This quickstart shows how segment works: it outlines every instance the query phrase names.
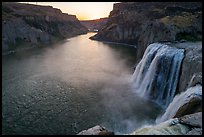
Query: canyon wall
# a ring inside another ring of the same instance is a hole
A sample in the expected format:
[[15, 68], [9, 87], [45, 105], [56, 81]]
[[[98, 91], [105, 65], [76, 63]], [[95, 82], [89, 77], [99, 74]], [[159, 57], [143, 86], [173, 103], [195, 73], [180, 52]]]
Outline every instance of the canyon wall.
[[91, 39], [106, 41], [118, 42], [132, 44], [137, 46], [137, 54], [138, 62], [142, 57], [145, 50], [150, 43], [166, 41], [184, 40], [191, 40], [193, 41], [202, 39], [202, 2], [123, 2], [114, 4], [113, 9], [110, 13], [108, 22], [105, 27], [98, 32], [95, 36], [91, 37]]
[[80, 21], [82, 25], [83, 25], [90, 31], [98, 31], [102, 29], [104, 27], [105, 27], [106, 24], [108, 20], [108, 18], [99, 18], [101, 19], [89, 20], [82, 20]]
[[[202, 2], [134, 2], [115, 3], [113, 9], [109, 15], [109, 19], [105, 26], [94, 36], [89, 39], [104, 41], [108, 41], [126, 43], [136, 45], [137, 49], [137, 63], [141, 60], [148, 46], [155, 42], [164, 44], [176, 48], [184, 50], [184, 57], [181, 63], [181, 66], [179, 74], [179, 78], [175, 95], [176, 95], [161, 119], [157, 124], [152, 126], [148, 125], [136, 130], [129, 134], [134, 135], [202, 135], [202, 62]], [[161, 60], [165, 62], [155, 65], [161, 69], [171, 62], [166, 61], [165, 52], [164, 56]], [[138, 64], [138, 72], [141, 72], [142, 77], [146, 69], [140, 70], [142, 64]], [[147, 63], [143, 66], [147, 68], [146, 64], [150, 64], [149, 60], [143, 59]], [[139, 77], [141, 73], [136, 73], [134, 77]], [[159, 89], [157, 95], [164, 93], [160, 90]], [[157, 85], [154, 87], [161, 87], [163, 83], [161, 81], [161, 85]], [[135, 84], [137, 85], [144, 84], [141, 82]], [[146, 78], [145, 84], [149, 81]], [[166, 74], [164, 76], [169, 77]], [[157, 72], [162, 72], [161, 70]]]
[[202, 42], [200, 41], [196, 42], [188, 42], [176, 43], [172, 43], [169, 45], [177, 48], [184, 49], [185, 53], [184, 59], [183, 59], [181, 68], [179, 81], [177, 86], [177, 90], [176, 94], [186, 90], [188, 88], [196, 85], [197, 84], [201, 84], [202, 86]]
[[2, 52], [12, 50], [23, 45], [30, 46], [42, 44], [49, 44], [53, 42], [58, 39], [61, 39], [74, 36], [81, 34], [87, 33], [87, 28], [82, 25], [76, 17], [75, 15], [71, 15], [60, 12], [62, 11], [51, 6], [44, 6], [28, 4], [9, 2], [3, 2], [2, 5]]
[[[177, 92], [178, 93], [187, 89], [190, 81], [192, 79], [194, 83], [202, 83], [201, 76], [202, 78], [202, 56], [201, 52], [202, 48], [202, 42], [195, 44], [196, 41], [202, 41], [202, 2], [123, 2], [119, 3], [114, 3], [113, 9], [110, 13], [109, 18], [105, 26], [95, 35], [90, 38], [91, 39], [103, 41], [108, 41], [126, 43], [136, 45], [137, 59], [136, 65], [141, 59], [147, 47], [152, 43], [158, 42], [161, 43], [172, 43], [169, 45], [177, 45], [177, 48], [183, 48], [185, 51], [185, 57], [182, 64], [181, 72]], [[187, 43], [184, 41], [191, 41], [191, 43]]]

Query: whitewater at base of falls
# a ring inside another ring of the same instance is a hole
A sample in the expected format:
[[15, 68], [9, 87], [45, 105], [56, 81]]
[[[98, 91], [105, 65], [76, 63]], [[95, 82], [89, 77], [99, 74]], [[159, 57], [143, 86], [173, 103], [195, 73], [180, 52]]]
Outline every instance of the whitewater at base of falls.
[[157, 43], [153, 43], [148, 46], [143, 56], [143, 57], [137, 66], [133, 75], [133, 87], [134, 91], [138, 93], [141, 96], [152, 100], [164, 107], [166, 108], [171, 101], [172, 101], [175, 94], [176, 89], [178, 81], [181, 63], [184, 57], [184, 49], [179, 49], [162, 44]]
[[175, 119], [170, 119], [166, 121], [156, 125], [151, 125], [145, 126], [139, 129], [138, 129], [129, 135], [184, 135], [189, 131], [189, 127], [188, 127], [184, 125], [180, 124], [178, 118], [173, 118]]
[[165, 121], [174, 117], [181, 106], [183, 106], [193, 98], [197, 97], [198, 98], [202, 99], [202, 86], [200, 85], [196, 85], [196, 86], [189, 88], [185, 91], [175, 96], [172, 102], [171, 102], [166, 110], [166, 112], [161, 116], [163, 117], [158, 117], [156, 121], [156, 123], [159, 123]]

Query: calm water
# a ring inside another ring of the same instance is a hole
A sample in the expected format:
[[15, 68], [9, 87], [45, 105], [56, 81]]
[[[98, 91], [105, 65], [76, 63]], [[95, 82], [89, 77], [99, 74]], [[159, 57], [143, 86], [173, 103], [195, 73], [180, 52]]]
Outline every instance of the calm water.
[[160, 113], [160, 109], [152, 103], [141, 99], [131, 90], [130, 82], [136, 57], [134, 48], [115, 44], [108, 44], [87, 39], [95, 33], [89, 33], [68, 39], [60, 43], [43, 48], [30, 50], [16, 53], [12, 55], [2, 57], [2, 134], [75, 134], [83, 130], [97, 125], [101, 125], [118, 134], [128, 133], [141, 126], [153, 122], [156, 118], [156, 116]]

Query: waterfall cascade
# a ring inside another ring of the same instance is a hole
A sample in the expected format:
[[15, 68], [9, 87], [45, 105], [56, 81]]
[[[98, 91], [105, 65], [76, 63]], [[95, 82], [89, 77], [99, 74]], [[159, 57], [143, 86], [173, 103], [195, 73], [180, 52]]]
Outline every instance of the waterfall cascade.
[[171, 101], [172, 101], [175, 94], [179, 76], [180, 66], [184, 56], [184, 49], [179, 49], [162, 44], [157, 43], [153, 43], [148, 46], [143, 56], [143, 57], [137, 66], [133, 75], [133, 87], [136, 92], [143, 97], [152, 99], [154, 101], [162, 106], [166, 108]]
[[200, 85], [196, 85], [196, 86], [188, 88], [187, 90], [175, 96], [172, 102], [171, 102], [166, 110], [166, 111], [162, 116], [162, 117], [157, 118], [156, 123], [159, 123], [165, 121], [174, 117], [179, 109], [179, 108], [183, 106], [187, 103], [193, 98], [200, 98], [198, 99], [202, 100], [202, 86]]

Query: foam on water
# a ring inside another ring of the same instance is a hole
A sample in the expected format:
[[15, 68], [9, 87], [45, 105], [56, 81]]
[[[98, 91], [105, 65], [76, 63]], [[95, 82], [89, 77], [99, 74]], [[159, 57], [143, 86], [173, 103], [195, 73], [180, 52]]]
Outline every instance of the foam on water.
[[193, 98], [195, 97], [202, 98], [202, 86], [200, 85], [196, 85], [196, 86], [189, 88], [185, 91], [175, 96], [175, 97], [172, 102], [171, 102], [166, 110], [166, 112], [161, 116], [163, 117], [158, 117], [156, 121], [156, 123], [159, 123], [167, 120], [174, 117], [177, 112], [179, 108], [188, 102]]
[[133, 75], [133, 85], [134, 91], [138, 93], [141, 96], [146, 98], [151, 99], [162, 106], [166, 108], [171, 101], [172, 101], [175, 94], [176, 89], [178, 81], [180, 68], [182, 60], [184, 56], [184, 49], [179, 49], [168, 46], [163, 44], [155, 43], [149, 45], [146, 50], [143, 57], [137, 66], [135, 71]]

